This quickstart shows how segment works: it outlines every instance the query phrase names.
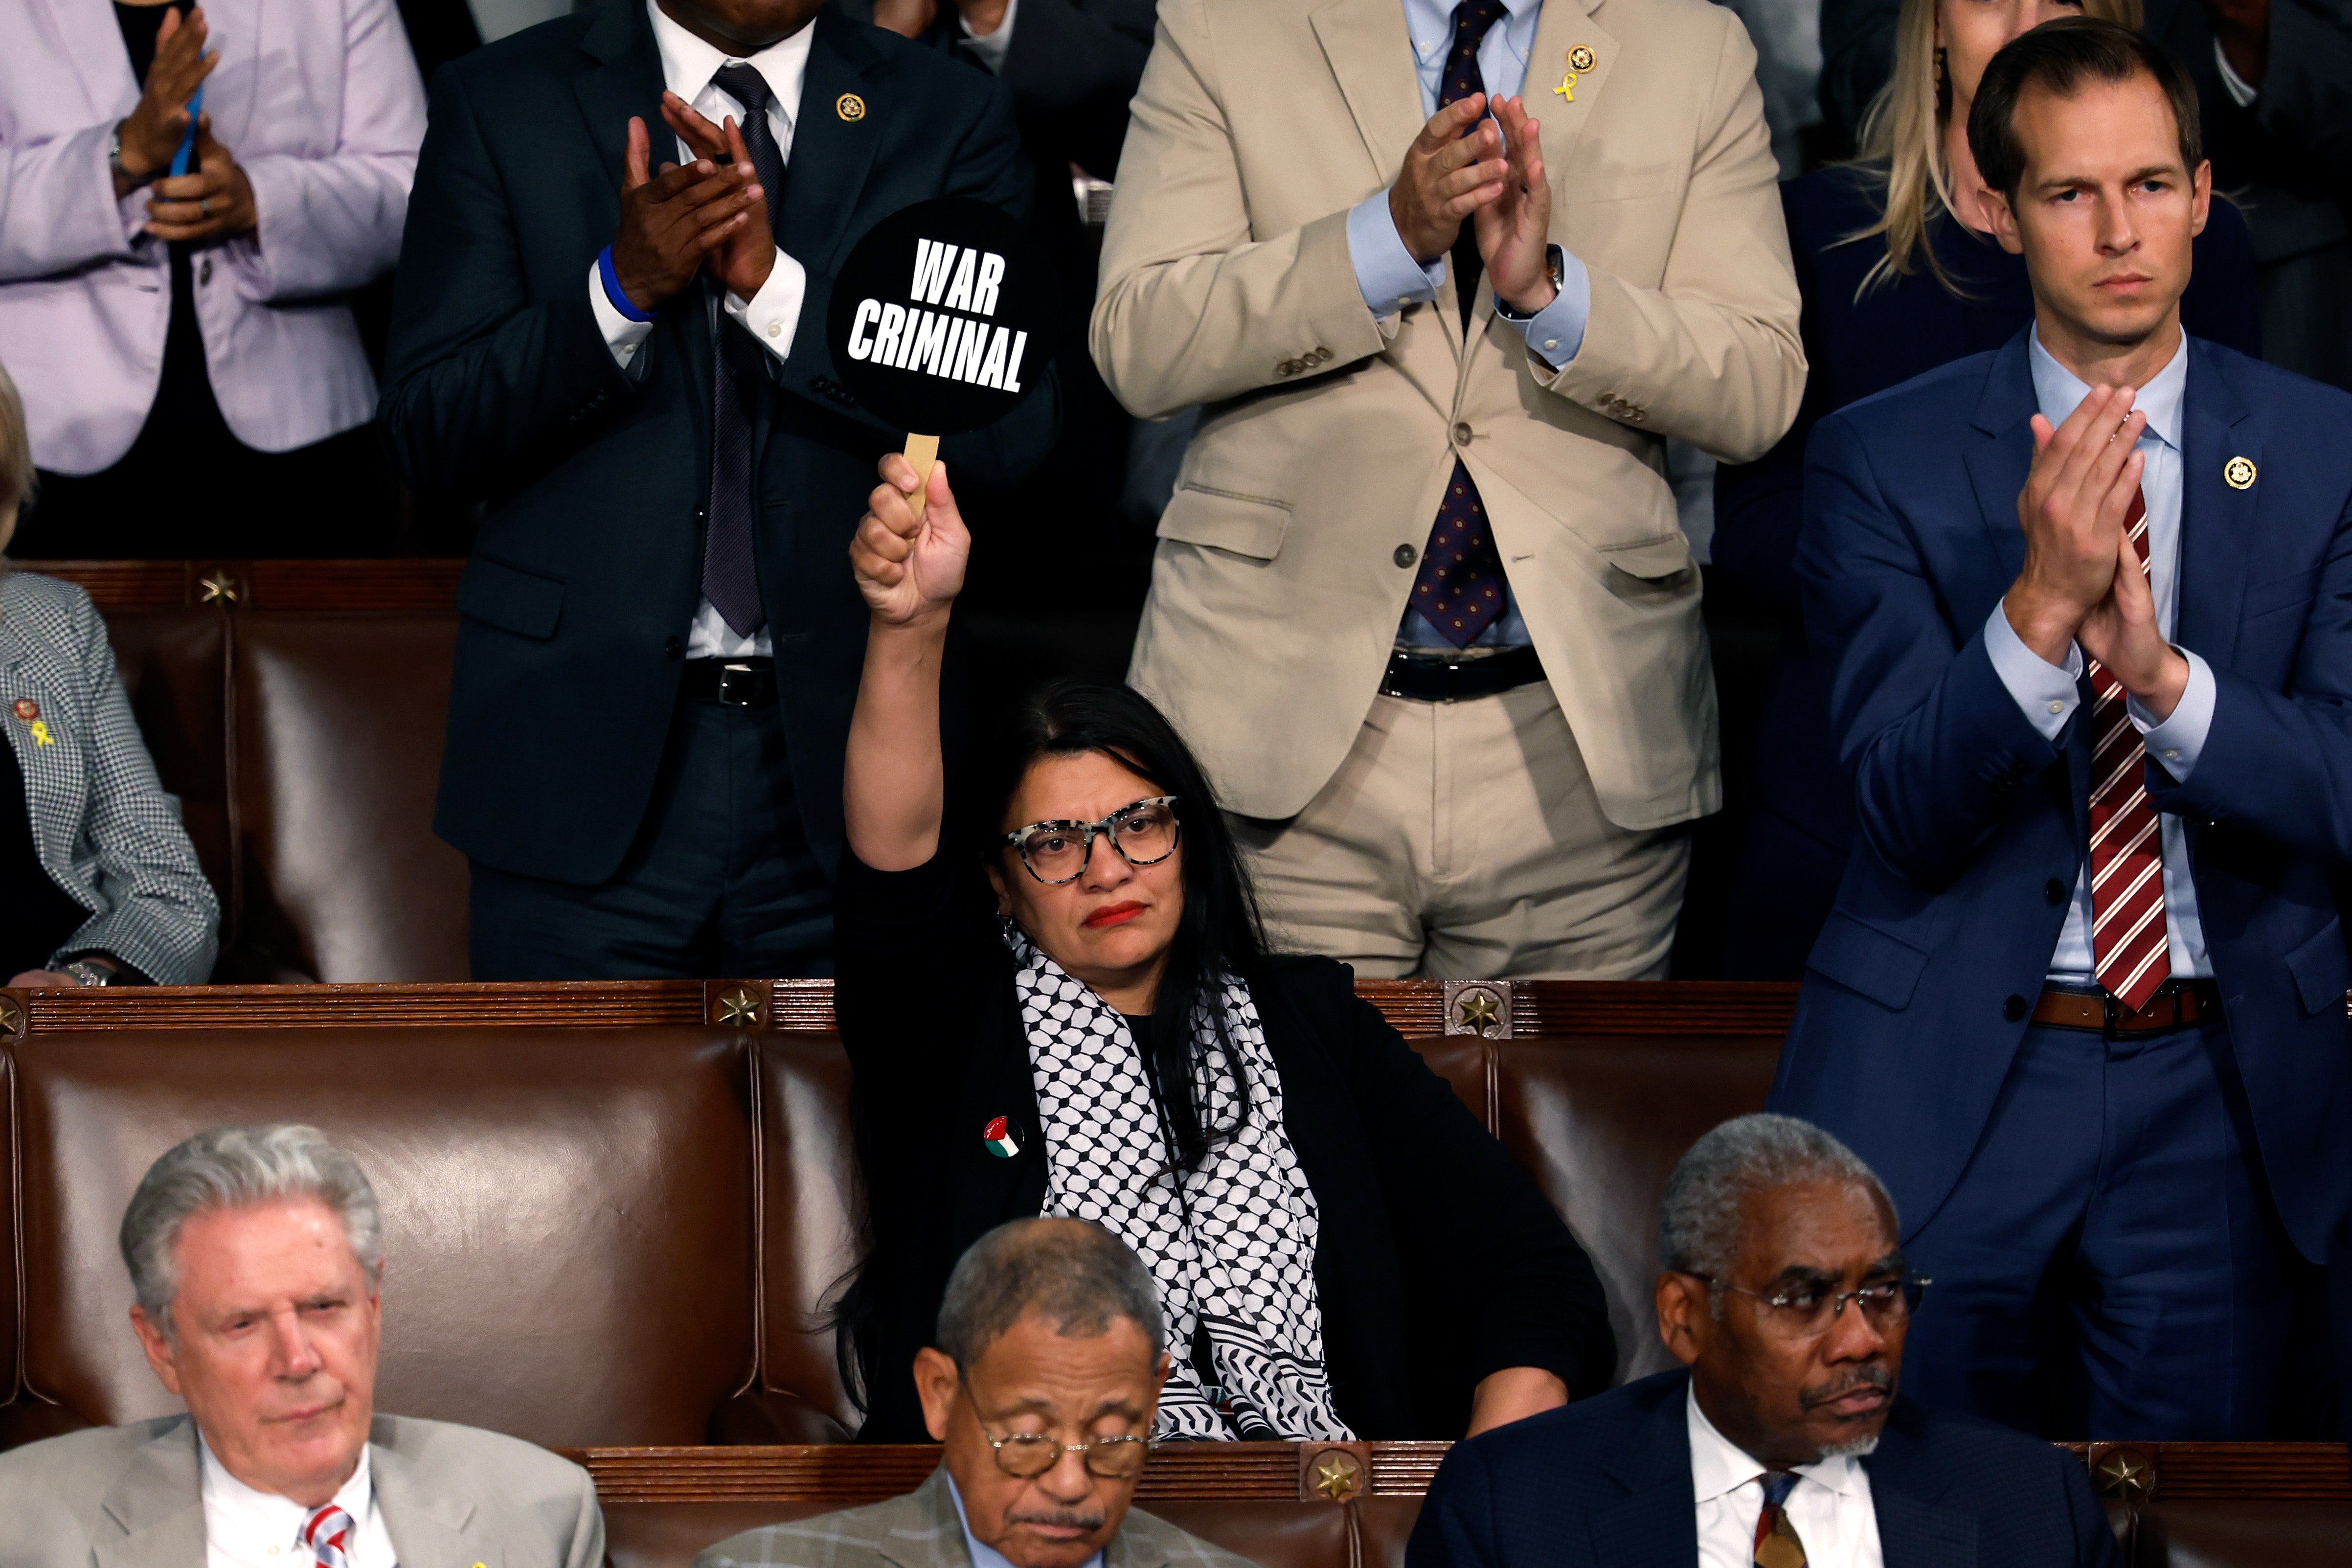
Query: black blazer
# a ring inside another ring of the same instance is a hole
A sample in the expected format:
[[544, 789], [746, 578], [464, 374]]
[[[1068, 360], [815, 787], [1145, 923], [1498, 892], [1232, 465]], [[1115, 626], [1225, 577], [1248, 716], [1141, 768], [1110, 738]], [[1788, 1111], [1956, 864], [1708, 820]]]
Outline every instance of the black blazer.
[[[1430, 1489], [1409, 1542], [1405, 1568], [1689, 1568], [1697, 1559], [1696, 1501], [1685, 1404], [1690, 1373], [1679, 1370], [1653, 1376], [1588, 1401], [1496, 1429], [1452, 1447]], [[2062, 1448], [1973, 1418], [1936, 1415], [1898, 1397], [1876, 1451], [1864, 1459], [1886, 1568], [2105, 1568], [2117, 1560], [2115, 1538], [2080, 1462]]]
[[[544, 24], [468, 54], [439, 72], [406, 224], [380, 421], [403, 471], [419, 490], [491, 503], [457, 597], [461, 620], [436, 830], [475, 859], [507, 871], [591, 886], [612, 875], [643, 819], [677, 694], [684, 638], [698, 598], [713, 354], [707, 294], [692, 288], [661, 308], [637, 377], [618, 369], [596, 326], [587, 293], [590, 264], [615, 233], [627, 119], [642, 115], [660, 141], [661, 64], [643, 5], [628, 4]], [[819, 13], [776, 226], [781, 245], [807, 268], [807, 296], [789, 359], [764, 358], [773, 386], [754, 437], [762, 512], [754, 542], [798, 804], [810, 843], [828, 868], [842, 845], [841, 768], [867, 619], [845, 557], [879, 458], [905, 435], [859, 408], [839, 384], [823, 326], [837, 266], [874, 222], [919, 199], [964, 194], [1025, 213], [1031, 191], [1007, 95], [984, 74], [829, 10]], [[1010, 483], [1051, 446], [1059, 401], [1050, 378], [1000, 426], [943, 444], [960, 477]]]
[[[1826, 916], [1854, 830], [1851, 784], [1836, 761], [1821, 683], [1803, 633], [1793, 562], [1803, 510], [1804, 449], [1814, 427], [1826, 415], [1953, 361], [2001, 346], [2033, 321], [2033, 303], [2022, 260], [1945, 217], [1930, 226], [1932, 249], [1971, 298], [1958, 299], [1922, 268], [1856, 299], [1859, 284], [1885, 249], [1882, 239], [1841, 243], [1877, 219], [1880, 196], [1857, 169], [1820, 170], [1780, 186], [1802, 298], [1801, 329], [1809, 371], [1797, 421], [1760, 460], [1717, 468], [1710, 584], [1780, 618], [1780, 646], [1760, 721], [1755, 778], [1759, 813], [1749, 833], [1751, 868], [1736, 892], [1730, 977], [1796, 980]], [[2215, 199], [2206, 231], [2195, 241], [2193, 279], [2181, 303], [2186, 331], [2258, 358], [2260, 329], [2253, 249], [2244, 216], [2231, 202]]]
[[[1326, 958], [1274, 960], [1249, 983], [1282, 1083], [1287, 1132], [1319, 1207], [1316, 1278], [1336, 1409], [1362, 1439], [1457, 1437], [1466, 1425], [1475, 1382], [1499, 1368], [1530, 1364], [1554, 1372], [1580, 1397], [1606, 1386], [1615, 1361], [1604, 1301], [1593, 1267], [1533, 1183], [1375, 1009], [1354, 996], [1350, 971]], [[949, 1272], [966, 1247], [993, 1226], [1042, 1212], [1048, 1169], [1011, 961], [978, 876], [960, 878], [943, 857], [915, 871], [879, 873], [844, 855], [835, 889], [836, 1014], [856, 1079], [853, 1105], [867, 1195], [872, 1247], [846, 1302], [845, 1342], [856, 1345], [869, 1411], [864, 1441], [927, 1440], [909, 1372], [914, 1353], [930, 1342]], [[1020, 1152], [1000, 1160], [984, 1148], [982, 1131], [999, 1115], [1007, 1119]]]

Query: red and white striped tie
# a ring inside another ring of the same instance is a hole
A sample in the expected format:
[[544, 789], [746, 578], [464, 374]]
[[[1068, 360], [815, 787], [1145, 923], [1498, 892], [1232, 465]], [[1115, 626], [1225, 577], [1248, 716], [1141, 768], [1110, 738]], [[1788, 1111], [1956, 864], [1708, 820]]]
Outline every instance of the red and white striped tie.
[[310, 1550], [320, 1568], [348, 1568], [348, 1556], [354, 1522], [352, 1516], [343, 1509], [331, 1502], [319, 1508], [309, 1515], [299, 1533], [299, 1544]]
[[[2092, 942], [2097, 983], [2132, 1013], [2144, 1009], [2170, 973], [2163, 884], [2162, 843], [2158, 815], [2146, 795], [2144, 742], [2128, 714], [2122, 683], [2095, 659], [2087, 665], [2094, 696], [2091, 716], [2093, 752], [2089, 808], [2093, 917]], [[2124, 521], [2143, 572], [2147, 557], [2145, 498], [2135, 493]]]

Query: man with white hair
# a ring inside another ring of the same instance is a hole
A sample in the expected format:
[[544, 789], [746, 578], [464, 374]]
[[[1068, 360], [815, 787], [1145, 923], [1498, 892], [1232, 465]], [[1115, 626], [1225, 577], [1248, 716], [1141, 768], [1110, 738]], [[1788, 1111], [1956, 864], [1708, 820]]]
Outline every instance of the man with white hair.
[[381, 1222], [375, 1195], [357, 1161], [311, 1126], [282, 1124], [202, 1131], [164, 1153], [141, 1181], [123, 1218], [120, 1245], [138, 1297], [131, 1320], [153, 1372], [189, 1414], [69, 1434], [0, 1455], [0, 1568], [80, 1568], [94, 1562], [211, 1568], [599, 1568], [605, 1538], [593, 1484], [584, 1470], [526, 1442], [464, 1426], [374, 1414], [373, 1393], [380, 1334]]
[[1758, 1114], [1729, 1121], [1701, 1138], [1676, 1166], [1664, 1200], [1656, 1314], [1661, 1338], [1688, 1370], [1662, 1373], [1457, 1444], [1439, 1468], [1409, 1543], [1405, 1568], [1610, 1568], [1631, 1563], [1725, 1568], [1876, 1568], [1933, 1563], [1950, 1568], [2106, 1568], [2116, 1545], [2080, 1461], [2055, 1447], [1972, 1418], [1933, 1414], [1896, 1394], [1906, 1335], [1928, 1282], [1910, 1273], [1899, 1248], [1895, 1210], [1874, 1173], [1832, 1136], [1796, 1118]]

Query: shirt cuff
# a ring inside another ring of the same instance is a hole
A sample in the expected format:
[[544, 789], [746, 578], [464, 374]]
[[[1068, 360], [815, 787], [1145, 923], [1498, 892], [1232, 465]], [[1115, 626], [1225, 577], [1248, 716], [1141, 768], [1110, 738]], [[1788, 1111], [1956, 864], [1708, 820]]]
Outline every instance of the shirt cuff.
[[2244, 80], [2232, 68], [2220, 41], [2217, 37], [2213, 44], [2213, 53], [2222, 84], [2228, 95], [2236, 105], [2242, 108], [2251, 105], [2258, 95], [2258, 89]]
[[1561, 277], [1554, 301], [1519, 325], [1531, 352], [1554, 370], [1565, 366], [1580, 353], [1591, 306], [1590, 274], [1579, 258], [1563, 250]]
[[724, 298], [724, 310], [779, 360], [790, 356], [807, 287], [805, 269], [798, 261], [779, 248], [766, 281], [750, 302], [740, 301], [730, 290]]
[[1404, 247], [1388, 206], [1388, 193], [1384, 187], [1350, 210], [1346, 226], [1349, 255], [1362, 299], [1376, 320], [1394, 315], [1409, 305], [1433, 300], [1443, 277], [1444, 259], [1423, 268]]
[[605, 292], [599, 262], [592, 259], [587, 282], [593, 315], [604, 339], [619, 367], [628, 372], [637, 352], [652, 332], [652, 321], [634, 321], [621, 314]]
[[2157, 723], [2136, 698], [2126, 698], [2126, 714], [2142, 734], [2144, 749], [2177, 783], [2186, 783], [2200, 759], [2212, 720], [2217, 697], [2217, 684], [2209, 664], [2197, 653], [2179, 649], [2189, 667], [2189, 683], [2169, 718]]
[[1018, 0], [1008, 0], [1004, 14], [997, 28], [985, 36], [974, 33], [968, 19], [959, 15], [959, 24], [963, 39], [973, 54], [992, 72], [1001, 74], [1013, 36]]
[[1996, 672], [2030, 722], [2047, 740], [2055, 742], [2080, 702], [2078, 683], [2085, 664], [2080, 649], [2070, 642], [2065, 668], [2054, 667], [2024, 644], [2008, 620], [2003, 606], [1997, 602], [1986, 623], [1984, 634], [1987, 651]]

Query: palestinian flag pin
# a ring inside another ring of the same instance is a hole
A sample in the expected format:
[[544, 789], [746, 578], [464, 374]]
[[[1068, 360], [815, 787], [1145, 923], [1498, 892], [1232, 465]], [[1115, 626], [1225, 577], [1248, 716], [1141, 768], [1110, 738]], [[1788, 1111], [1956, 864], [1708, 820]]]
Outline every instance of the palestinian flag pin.
[[1001, 1159], [1011, 1159], [1019, 1153], [1018, 1142], [1012, 1136], [1006, 1116], [998, 1116], [987, 1123], [982, 1132], [983, 1143], [991, 1154]]

